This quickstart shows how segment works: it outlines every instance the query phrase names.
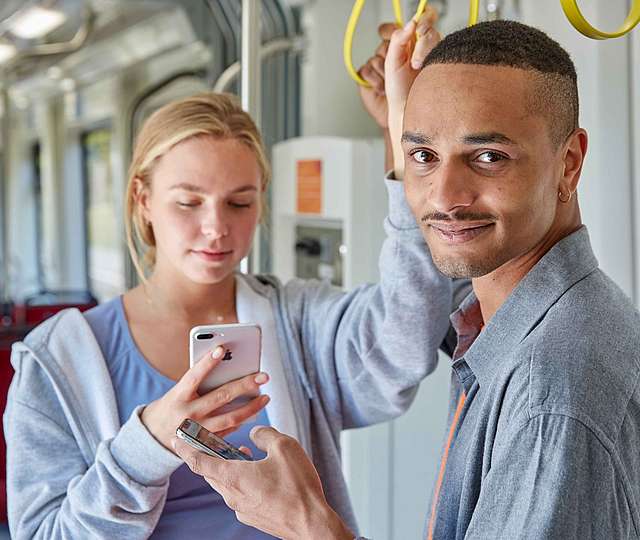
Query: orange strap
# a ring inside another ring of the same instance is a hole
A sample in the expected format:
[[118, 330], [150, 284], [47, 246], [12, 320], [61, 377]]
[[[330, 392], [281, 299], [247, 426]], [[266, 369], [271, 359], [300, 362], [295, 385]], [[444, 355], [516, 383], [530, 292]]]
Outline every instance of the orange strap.
[[427, 540], [433, 540], [433, 531], [435, 522], [436, 510], [441, 489], [449, 453], [449, 451], [453, 441], [453, 437], [461, 415], [466, 399], [466, 394], [463, 392], [460, 397], [451, 425], [447, 441], [441, 462], [436, 487], [434, 494], [428, 529]]

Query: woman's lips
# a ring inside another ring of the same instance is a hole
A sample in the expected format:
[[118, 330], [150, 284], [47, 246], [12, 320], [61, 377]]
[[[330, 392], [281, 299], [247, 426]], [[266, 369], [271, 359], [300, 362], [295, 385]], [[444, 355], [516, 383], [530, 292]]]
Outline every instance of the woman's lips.
[[232, 254], [233, 250], [225, 251], [196, 250], [191, 250], [195, 255], [206, 262], [219, 262], [224, 260]]
[[470, 241], [474, 239], [485, 232], [494, 225], [494, 223], [473, 225], [474, 224], [451, 224], [445, 223], [441, 224], [433, 223], [430, 226], [439, 238], [449, 244], [462, 244]]

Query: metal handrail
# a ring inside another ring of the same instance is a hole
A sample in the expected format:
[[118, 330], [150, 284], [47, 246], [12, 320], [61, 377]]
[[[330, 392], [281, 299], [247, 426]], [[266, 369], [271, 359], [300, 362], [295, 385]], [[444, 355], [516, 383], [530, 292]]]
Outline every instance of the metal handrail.
[[84, 14], [83, 21], [72, 38], [68, 41], [38, 45], [20, 52], [13, 58], [9, 62], [5, 71], [9, 71], [22, 60], [35, 57], [72, 53], [84, 46], [90, 36], [94, 26], [96, 15], [86, 2], [83, 9]]
[[[300, 36], [292, 38], [281, 38], [273, 40], [263, 45], [260, 54], [260, 60], [263, 61], [268, 58], [282, 52], [292, 52], [297, 53], [302, 51], [304, 47], [304, 38]], [[225, 92], [241, 73], [241, 63], [237, 61], [224, 70], [213, 85], [213, 92]]]

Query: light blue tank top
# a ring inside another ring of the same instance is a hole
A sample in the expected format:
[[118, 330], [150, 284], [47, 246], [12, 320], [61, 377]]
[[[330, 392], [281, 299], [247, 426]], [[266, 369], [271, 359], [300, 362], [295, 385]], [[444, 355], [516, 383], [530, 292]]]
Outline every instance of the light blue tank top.
[[[163, 396], [176, 383], [160, 373], [145, 360], [132, 338], [123, 308], [122, 298], [118, 297], [84, 313], [101, 349], [113, 382], [121, 425], [125, 423], [137, 406], [149, 403]], [[151, 538], [163, 540], [183, 538], [239, 540], [264, 540], [274, 538], [238, 522], [233, 511], [226, 506], [221, 496], [199, 476], [192, 473], [186, 465], [182, 465], [171, 476], [165, 507]], [[255, 458], [259, 459], [266, 455], [250, 441], [248, 433], [255, 424], [270, 425], [264, 409], [253, 422], [244, 424], [241, 429], [225, 438], [236, 447], [243, 445], [251, 449]]]

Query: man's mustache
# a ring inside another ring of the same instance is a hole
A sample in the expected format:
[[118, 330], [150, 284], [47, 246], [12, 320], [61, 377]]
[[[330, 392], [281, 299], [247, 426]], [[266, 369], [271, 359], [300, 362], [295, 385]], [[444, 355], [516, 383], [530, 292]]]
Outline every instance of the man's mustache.
[[421, 216], [421, 222], [425, 223], [428, 222], [450, 222], [473, 221], [497, 221], [493, 215], [485, 213], [466, 213], [456, 212], [449, 214], [450, 213], [435, 212], [431, 212]]

